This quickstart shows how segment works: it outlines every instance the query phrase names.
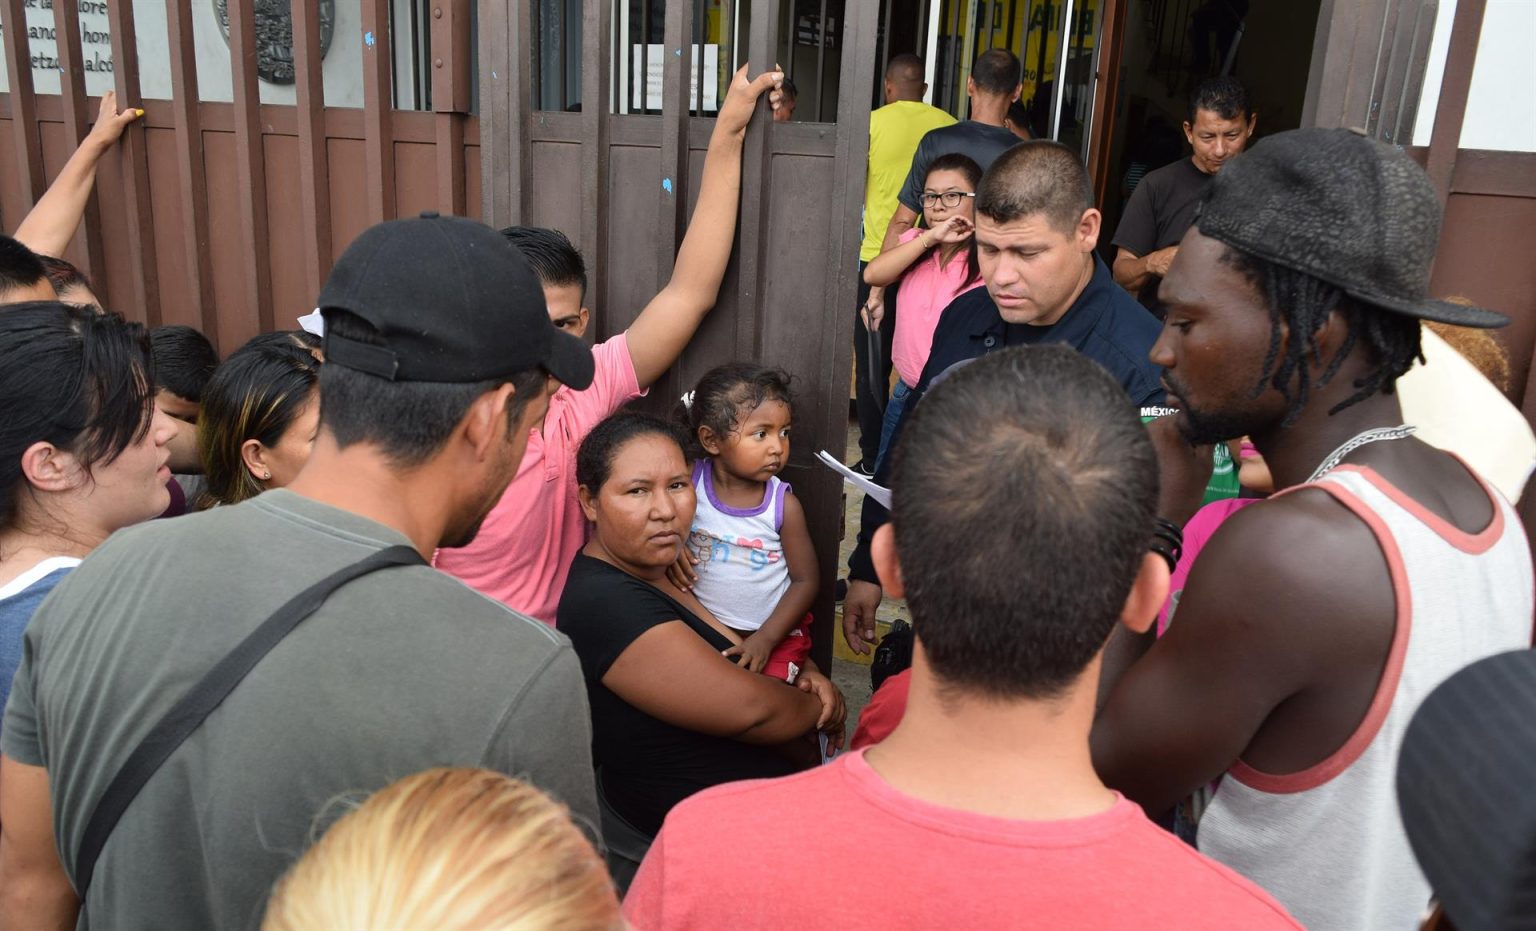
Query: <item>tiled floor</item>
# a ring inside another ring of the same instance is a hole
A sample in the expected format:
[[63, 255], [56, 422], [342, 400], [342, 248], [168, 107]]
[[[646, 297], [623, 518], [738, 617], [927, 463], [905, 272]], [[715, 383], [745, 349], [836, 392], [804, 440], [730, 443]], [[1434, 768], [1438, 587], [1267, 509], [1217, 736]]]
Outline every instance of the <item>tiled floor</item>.
[[[860, 657], [862, 662], [853, 660], [854, 655], [843, 642], [841, 608], [839, 604], [835, 623], [836, 651], [833, 661], [832, 678], [844, 694], [848, 709], [849, 735], [851, 736], [858, 715], [870, 698], [870, 682], [867, 664], [869, 656]], [[856, 538], [864, 494], [845, 485], [845, 523], [847, 534], [841, 545], [839, 556], [839, 575], [845, 575], [848, 557], [852, 550]], [[878, 633], [882, 635], [890, 622], [898, 618], [911, 622], [905, 600], [887, 598], [882, 603], [877, 615]], [[849, 425], [845, 462], [852, 462], [859, 459], [857, 427], [854, 423]]]

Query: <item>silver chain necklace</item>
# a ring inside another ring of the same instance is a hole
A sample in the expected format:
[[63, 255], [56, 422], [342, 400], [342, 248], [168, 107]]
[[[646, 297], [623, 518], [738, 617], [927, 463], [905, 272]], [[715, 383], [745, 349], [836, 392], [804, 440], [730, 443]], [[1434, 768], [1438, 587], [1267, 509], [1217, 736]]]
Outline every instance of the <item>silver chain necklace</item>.
[[1376, 442], [1401, 439], [1411, 436], [1416, 432], [1416, 426], [1402, 424], [1396, 427], [1375, 428], [1361, 432], [1346, 441], [1331, 453], [1316, 469], [1307, 480], [1305, 484], [1311, 484], [1339, 465], [1343, 458], [1353, 451], [1365, 445]]

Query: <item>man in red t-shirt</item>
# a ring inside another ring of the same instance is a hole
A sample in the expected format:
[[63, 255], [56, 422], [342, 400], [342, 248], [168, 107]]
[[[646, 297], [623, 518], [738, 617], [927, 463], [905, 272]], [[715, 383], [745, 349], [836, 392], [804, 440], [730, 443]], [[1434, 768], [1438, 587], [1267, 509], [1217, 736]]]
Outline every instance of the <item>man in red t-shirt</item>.
[[1293, 929], [1301, 927], [1265, 892], [1154, 826], [1137, 806], [1104, 786], [1093, 769], [1088, 745], [1104, 643], [1117, 622], [1145, 632], [1166, 595], [1169, 569], [1151, 552], [1158, 467], [1147, 433], [1117, 382], [1103, 369], [1066, 346], [1003, 349], [947, 377], [914, 411], [894, 460], [892, 521], [873, 538], [873, 558], [883, 585], [908, 599], [917, 637], [905, 716], [884, 741], [812, 771], [781, 779], [728, 784], [700, 793], [671, 810], [624, 902], [627, 917], [639, 930], [782, 928], [797, 923], [846, 929], [1072, 927], [1096, 928]]

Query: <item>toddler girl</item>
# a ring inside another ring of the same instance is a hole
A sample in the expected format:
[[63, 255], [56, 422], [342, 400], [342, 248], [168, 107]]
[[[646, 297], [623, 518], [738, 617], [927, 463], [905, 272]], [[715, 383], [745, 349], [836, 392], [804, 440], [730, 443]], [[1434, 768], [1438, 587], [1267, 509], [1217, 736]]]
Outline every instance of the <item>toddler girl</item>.
[[[943, 310], [960, 294], [982, 285], [974, 243], [974, 196], [982, 173], [978, 163], [962, 153], [949, 153], [934, 160], [928, 169], [922, 195], [924, 228], [912, 228], [901, 235], [898, 245], [870, 261], [864, 271], [864, 281], [872, 286], [887, 286], [899, 281], [891, 360], [899, 378], [886, 407], [877, 462], [886, 458], [892, 431], [914, 386], [918, 384], [931, 349], [933, 335]], [[869, 321], [871, 330], [879, 327], [879, 319]]]
[[687, 546], [694, 575], [691, 590], [714, 617], [741, 635], [744, 642], [724, 652], [748, 669], [793, 683], [810, 652], [809, 611], [817, 592], [816, 560], [803, 511], [789, 485], [777, 477], [789, 460], [792, 402], [786, 373], [747, 363], [730, 363], [709, 371], [685, 401], [685, 418], [697, 455], [692, 474], [698, 504]]

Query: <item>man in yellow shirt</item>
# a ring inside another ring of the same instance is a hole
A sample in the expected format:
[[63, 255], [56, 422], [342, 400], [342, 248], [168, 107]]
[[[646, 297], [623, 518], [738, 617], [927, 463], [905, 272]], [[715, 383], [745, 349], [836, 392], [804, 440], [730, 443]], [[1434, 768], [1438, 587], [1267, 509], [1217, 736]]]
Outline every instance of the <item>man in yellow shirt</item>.
[[[930, 130], [956, 123], [953, 116], [922, 101], [927, 91], [924, 64], [915, 54], [905, 53], [891, 57], [884, 74], [885, 105], [872, 112], [870, 119], [868, 160], [860, 263], [859, 310], [872, 300], [871, 288], [862, 282], [862, 267], [879, 254], [884, 234], [897, 205], [898, 194], [909, 173], [919, 141]], [[879, 359], [870, 359], [870, 339], [862, 313], [855, 320], [856, 392], [862, 460], [854, 466], [866, 474], [872, 474], [880, 437], [884, 392], [876, 396], [875, 386], [885, 386], [889, 379], [889, 359], [894, 318], [889, 312], [879, 325], [880, 346]], [[879, 301], [881, 289], [875, 289], [874, 299]]]

